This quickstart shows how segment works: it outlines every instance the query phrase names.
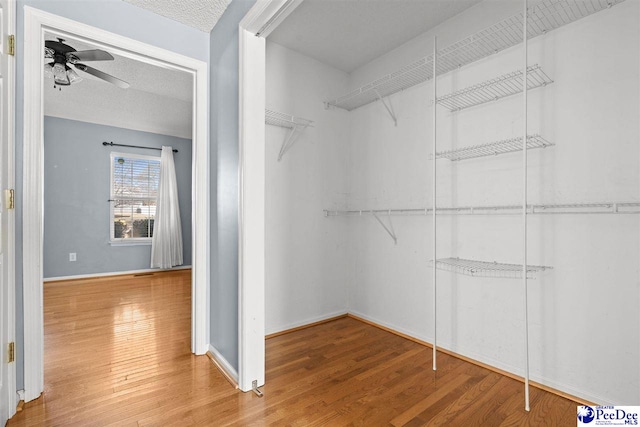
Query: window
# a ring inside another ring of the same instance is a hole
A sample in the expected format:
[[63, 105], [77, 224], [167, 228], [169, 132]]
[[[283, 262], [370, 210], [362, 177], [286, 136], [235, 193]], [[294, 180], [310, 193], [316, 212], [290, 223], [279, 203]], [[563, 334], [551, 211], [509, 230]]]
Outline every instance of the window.
[[160, 171], [160, 157], [115, 153], [111, 153], [111, 185], [110, 198], [111, 202], [110, 241], [114, 243], [150, 243], [152, 238]]

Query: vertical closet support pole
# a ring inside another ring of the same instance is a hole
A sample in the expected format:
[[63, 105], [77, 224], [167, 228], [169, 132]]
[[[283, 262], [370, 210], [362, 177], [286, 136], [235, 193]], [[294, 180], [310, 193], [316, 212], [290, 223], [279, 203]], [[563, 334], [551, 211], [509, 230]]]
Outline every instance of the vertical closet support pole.
[[436, 265], [437, 261], [436, 246], [436, 173], [436, 127], [437, 117], [436, 113], [437, 101], [437, 87], [436, 83], [437, 77], [437, 36], [434, 36], [433, 66], [433, 149], [432, 158], [433, 162], [432, 167], [432, 203], [433, 209], [432, 213], [433, 219], [432, 223], [433, 247], [433, 267], [432, 271], [433, 277], [433, 350], [432, 358], [433, 360], [433, 370], [436, 371], [437, 336], [437, 315], [436, 311], [437, 303], [437, 295], [436, 280], [437, 272]]
[[524, 376], [525, 398], [525, 410], [530, 412], [529, 387], [529, 341], [528, 318], [528, 293], [527, 270], [527, 129], [527, 77], [528, 57], [527, 27], [528, 7], [527, 0], [523, 0], [524, 7], [523, 16], [523, 63], [523, 119], [523, 145], [522, 149], [523, 155], [523, 198], [522, 202], [523, 238], [523, 266], [522, 273], [524, 300], [524, 323], [525, 359]]

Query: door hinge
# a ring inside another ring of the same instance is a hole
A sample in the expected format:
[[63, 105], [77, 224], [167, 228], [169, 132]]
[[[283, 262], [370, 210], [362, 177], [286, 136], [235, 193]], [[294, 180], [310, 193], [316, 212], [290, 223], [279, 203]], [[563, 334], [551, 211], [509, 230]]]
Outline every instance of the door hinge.
[[15, 361], [15, 342], [10, 342], [8, 346], [8, 363], [11, 363]]
[[9, 211], [15, 209], [15, 193], [14, 189], [8, 189], [6, 190], [5, 191], [5, 205]]
[[15, 56], [15, 35], [9, 35], [8, 38], [8, 45], [7, 54], [11, 56]]

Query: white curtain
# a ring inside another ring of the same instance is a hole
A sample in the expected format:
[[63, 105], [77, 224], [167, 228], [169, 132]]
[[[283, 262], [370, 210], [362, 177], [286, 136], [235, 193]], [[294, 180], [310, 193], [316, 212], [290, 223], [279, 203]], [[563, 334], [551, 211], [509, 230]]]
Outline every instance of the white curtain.
[[163, 146], [160, 165], [160, 175], [155, 217], [153, 231], [151, 257], [151, 268], [170, 268], [183, 263], [183, 254], [181, 225], [175, 169], [172, 147]]

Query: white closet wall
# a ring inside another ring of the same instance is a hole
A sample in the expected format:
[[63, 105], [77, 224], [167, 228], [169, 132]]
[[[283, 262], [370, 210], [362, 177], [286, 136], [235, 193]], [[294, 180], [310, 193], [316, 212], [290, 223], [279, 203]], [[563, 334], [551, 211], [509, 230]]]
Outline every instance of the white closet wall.
[[[528, 263], [554, 267], [529, 282], [531, 379], [599, 403], [631, 404], [640, 400], [640, 315], [636, 308], [640, 299], [640, 220], [638, 215], [597, 214], [529, 216]], [[529, 92], [529, 133], [539, 133], [556, 146], [529, 151], [529, 203], [577, 203], [607, 201], [636, 201], [640, 200], [639, 63], [639, 2], [630, 0], [529, 41], [529, 65], [538, 63], [555, 83]], [[351, 111], [349, 209], [417, 208], [431, 206], [432, 82], [390, 96], [399, 123], [396, 128], [381, 103], [373, 103]], [[350, 218], [356, 262], [350, 288], [349, 312], [430, 342], [433, 338], [431, 268], [431, 217], [394, 217], [393, 223], [398, 241], [397, 246], [372, 217]], [[468, 277], [438, 270], [438, 344], [468, 357], [522, 375], [524, 359], [522, 292], [521, 280]], [[522, 198], [522, 154], [515, 153], [456, 162], [438, 159], [438, 206], [518, 205]], [[455, 257], [520, 264], [522, 260], [521, 216], [439, 216], [438, 229], [438, 258]], [[522, 135], [522, 99], [520, 95], [453, 113], [438, 105], [438, 152]], [[432, 51], [434, 33], [457, 34], [459, 40], [470, 33], [465, 26], [487, 5], [483, 3], [367, 66], [352, 73], [352, 89], [402, 66], [397, 58], [428, 56]], [[522, 47], [517, 46], [438, 78], [439, 96], [522, 68]]]
[[[266, 333], [271, 333], [347, 312], [429, 342], [433, 341], [431, 216], [392, 216], [397, 245], [372, 216], [324, 218], [323, 209], [366, 209], [420, 208], [431, 207], [432, 81], [392, 95], [389, 99], [398, 121], [396, 127], [382, 103], [374, 102], [349, 112], [337, 108], [325, 110], [322, 101], [333, 99], [432, 53], [434, 33], [442, 48], [522, 10], [521, 1], [485, 1], [348, 75], [273, 43], [267, 43], [267, 108], [312, 120], [315, 127], [306, 129], [279, 163], [277, 159], [286, 129], [267, 126], [267, 232]], [[529, 282], [529, 318], [531, 379], [600, 404], [638, 404], [640, 393], [640, 214], [556, 214], [529, 216], [528, 264], [553, 266]], [[538, 133], [556, 146], [528, 151], [528, 202], [535, 204], [640, 201], [640, 1], [628, 0], [529, 41], [529, 65], [539, 64], [554, 83], [529, 91], [529, 134]], [[438, 270], [438, 345], [513, 373], [522, 374], [524, 361], [522, 280], [471, 277]], [[461, 161], [437, 160], [438, 206], [519, 205], [522, 197], [522, 162], [521, 152]], [[454, 257], [522, 264], [522, 219], [520, 215], [440, 216], [438, 220], [438, 258]], [[438, 152], [522, 135], [522, 99], [519, 95], [453, 113], [438, 105]], [[517, 46], [438, 77], [439, 96], [522, 68], [522, 46]]]
[[276, 332], [345, 313], [347, 309], [347, 292], [349, 269], [347, 244], [349, 223], [345, 221], [326, 221], [321, 212], [327, 206], [342, 207], [347, 197], [348, 132], [349, 116], [347, 111], [338, 112], [325, 110], [323, 101], [327, 93], [341, 93], [347, 89], [347, 74], [277, 44], [268, 42], [266, 61], [267, 109], [315, 121], [313, 127], [308, 127], [298, 134], [293, 145], [278, 162], [279, 151], [289, 132], [286, 128], [266, 125], [266, 302], [266, 334]]

